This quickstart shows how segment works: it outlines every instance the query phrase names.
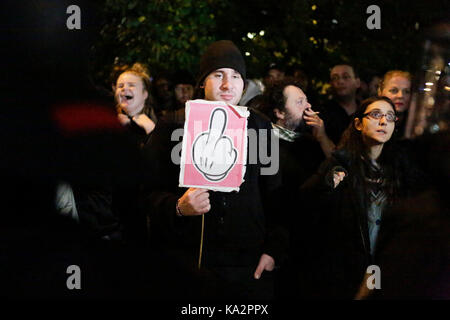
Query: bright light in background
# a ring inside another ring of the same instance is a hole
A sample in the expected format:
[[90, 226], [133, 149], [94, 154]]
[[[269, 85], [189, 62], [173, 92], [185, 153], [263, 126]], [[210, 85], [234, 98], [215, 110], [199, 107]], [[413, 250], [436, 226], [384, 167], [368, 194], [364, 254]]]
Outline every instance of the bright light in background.
[[313, 11], [317, 9], [317, 6], [315, 5], [314, 4], [311, 8]]
[[333, 24], [337, 24], [339, 22], [335, 19], [333, 19], [332, 22]]
[[[441, 70], [440, 72], [439, 70], [435, 72], [436, 74], [440, 75], [441, 74]], [[450, 66], [450, 63], [449, 64]]]
[[431, 86], [434, 84], [431, 82], [426, 82], [425, 85], [427, 86]]
[[261, 30], [259, 33], [260, 36], [264, 36], [265, 32], [264, 30]]
[[245, 52], [245, 56], [250, 56], [250, 53], [249, 52]]
[[422, 90], [427, 91], [431, 91], [431, 88], [425, 88]]
[[250, 31], [247, 35], [247, 36], [249, 39], [253, 39], [255, 36], [255, 34], [254, 33], [250, 33]]

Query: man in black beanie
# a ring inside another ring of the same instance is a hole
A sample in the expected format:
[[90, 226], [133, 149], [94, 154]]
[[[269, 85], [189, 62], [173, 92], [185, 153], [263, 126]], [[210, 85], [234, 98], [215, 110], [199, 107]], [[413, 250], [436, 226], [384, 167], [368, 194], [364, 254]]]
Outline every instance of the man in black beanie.
[[[281, 185], [278, 172], [272, 175], [262, 175], [261, 170], [265, 166], [258, 161], [255, 165], [247, 162], [244, 180], [239, 192], [215, 192], [197, 188], [182, 189], [178, 187], [179, 166], [170, 162], [170, 149], [164, 151], [165, 156], [161, 156], [162, 145], [167, 146], [170, 139], [166, 129], [166, 136], [160, 135], [157, 128], [149, 143], [151, 152], [158, 153], [157, 159], [152, 161], [159, 169], [155, 179], [156, 183], [147, 194], [145, 207], [150, 214], [150, 226], [154, 244], [160, 245], [162, 250], [178, 258], [176, 263], [185, 263], [195, 270], [198, 261], [202, 220], [204, 214], [204, 227], [203, 252], [201, 258], [201, 274], [208, 275], [203, 283], [197, 284], [201, 297], [216, 298], [269, 299], [274, 297], [272, 269], [282, 261], [285, 254], [288, 238], [284, 228], [275, 227], [274, 218], [275, 212], [272, 208], [271, 193]], [[197, 84], [197, 98], [213, 101], [223, 101], [231, 105], [237, 105], [243, 93], [246, 74], [245, 62], [238, 48], [231, 41], [223, 40], [212, 43], [207, 49], [200, 60], [200, 71]], [[251, 111], [248, 121], [248, 129], [254, 129], [258, 135], [262, 132], [270, 137], [271, 127], [270, 123]], [[268, 151], [271, 139], [266, 139]]]
[[200, 70], [197, 83], [197, 87], [201, 87], [206, 77], [212, 73], [212, 72], [223, 68], [232, 69], [239, 74], [242, 79], [244, 84], [246, 83], [246, 67], [245, 62], [238, 48], [234, 44], [234, 43], [228, 40], [222, 40], [213, 43], [208, 47], [202, 56], [200, 63]]

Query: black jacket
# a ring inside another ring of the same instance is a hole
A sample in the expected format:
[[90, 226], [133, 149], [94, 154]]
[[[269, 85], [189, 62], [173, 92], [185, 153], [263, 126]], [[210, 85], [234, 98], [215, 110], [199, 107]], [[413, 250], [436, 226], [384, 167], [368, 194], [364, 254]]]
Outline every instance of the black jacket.
[[328, 137], [337, 145], [339, 142], [343, 133], [350, 123], [353, 116], [347, 114], [345, 110], [336, 100], [332, 99], [327, 101], [320, 109], [320, 116], [323, 120], [325, 125], [325, 129]]
[[303, 198], [308, 198], [311, 204], [309, 208], [310, 222], [321, 227], [316, 228], [318, 235], [312, 240], [309, 261], [303, 261], [306, 265], [303, 270], [306, 274], [300, 276], [305, 286], [311, 289], [311, 297], [323, 297], [345, 299], [350, 299], [355, 295], [362, 280], [367, 267], [372, 263], [368, 230], [367, 215], [361, 190], [354, 190], [347, 176], [334, 190], [332, 179], [333, 169], [337, 166], [348, 168], [348, 160], [343, 153], [335, 153], [333, 157], [323, 162], [317, 173], [310, 178], [301, 188]]
[[[278, 264], [285, 254], [288, 236], [286, 231], [282, 228], [277, 228], [277, 214], [272, 196], [272, 192], [280, 186], [280, 177], [278, 173], [271, 176], [260, 175], [260, 171], [263, 166], [259, 161], [255, 164], [249, 164], [247, 159], [246, 173], [239, 192], [233, 192], [227, 193], [210, 191], [211, 210], [205, 214], [205, 227], [202, 266], [223, 266], [227, 267], [256, 266], [262, 253], [268, 253]], [[187, 189], [178, 187], [178, 180], [180, 167], [172, 162], [171, 157], [172, 148], [180, 141], [171, 141], [172, 133], [178, 126], [160, 121], [152, 136], [144, 149], [147, 160], [153, 170], [154, 179], [144, 188], [144, 197], [143, 208], [150, 216], [150, 223], [151, 243], [184, 257], [183, 260], [189, 264], [195, 266], [199, 253], [201, 229], [201, 216], [191, 217], [176, 217], [176, 202], [184, 193]], [[248, 122], [248, 128], [270, 130], [272, 124], [251, 112]]]

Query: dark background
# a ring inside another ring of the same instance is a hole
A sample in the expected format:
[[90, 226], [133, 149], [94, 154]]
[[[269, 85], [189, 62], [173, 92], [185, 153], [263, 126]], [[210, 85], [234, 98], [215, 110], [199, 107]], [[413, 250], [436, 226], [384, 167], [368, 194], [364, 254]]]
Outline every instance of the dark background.
[[[414, 72], [419, 70], [423, 48], [423, 33], [426, 28], [448, 17], [449, 5], [447, 1], [379, 1], [375, 2], [323, 0], [311, 1], [272, 0], [264, 1], [200, 1], [196, 0], [172, 1], [126, 1], [122, 0], [72, 1], [41, 0], [23, 1], [2, 0], [0, 16], [2, 69], [1, 86], [4, 99], [12, 102], [19, 97], [37, 98], [49, 101], [59, 97], [81, 97], [99, 94], [94, 86], [109, 89], [109, 73], [114, 64], [140, 61], [148, 64], [152, 75], [175, 68], [189, 69], [195, 76], [201, 51], [211, 42], [218, 39], [231, 39], [245, 52], [251, 53], [246, 57], [249, 77], [260, 78], [270, 62], [277, 62], [287, 66], [300, 65], [314, 82], [318, 90], [327, 82], [330, 66], [341, 61], [349, 61], [355, 64], [364, 79], [375, 73], [383, 73], [390, 69], [405, 69]], [[365, 10], [369, 4], [378, 4], [381, 10], [381, 30], [370, 30], [365, 26], [368, 15]], [[81, 8], [81, 30], [67, 30], [66, 25], [67, 15], [66, 8], [74, 3]], [[248, 37], [249, 33], [255, 34], [252, 40]], [[261, 30], [265, 32], [263, 37], [258, 34]]]

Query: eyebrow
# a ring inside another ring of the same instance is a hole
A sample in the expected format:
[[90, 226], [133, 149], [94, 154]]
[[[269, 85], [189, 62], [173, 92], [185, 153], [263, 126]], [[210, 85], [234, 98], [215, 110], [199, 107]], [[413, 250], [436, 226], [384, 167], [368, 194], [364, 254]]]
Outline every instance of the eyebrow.
[[[371, 111], [366, 111], [366, 113], [369, 113], [375, 111], [382, 112], [382, 110], [378, 108], [374, 108], [374, 109], [369, 110]], [[389, 110], [385, 113], [390, 113], [395, 114], [395, 112], [391, 110]]]

